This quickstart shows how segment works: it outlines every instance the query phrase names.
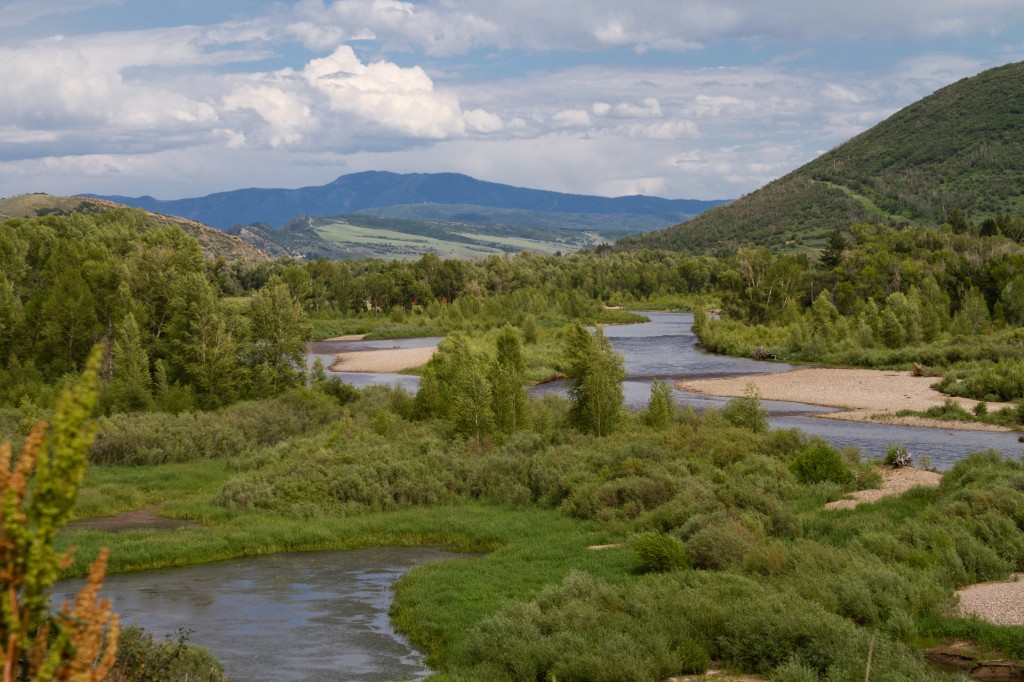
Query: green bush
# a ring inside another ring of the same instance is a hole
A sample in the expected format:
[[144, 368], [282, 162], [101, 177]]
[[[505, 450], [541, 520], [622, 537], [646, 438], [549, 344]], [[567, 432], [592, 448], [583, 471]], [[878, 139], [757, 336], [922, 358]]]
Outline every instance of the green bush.
[[144, 465], [235, 457], [258, 448], [313, 431], [337, 419], [342, 411], [336, 400], [316, 391], [305, 389], [296, 389], [267, 400], [242, 402], [213, 412], [171, 414], [162, 412], [122, 414], [100, 419], [98, 434], [89, 452], [90, 461], [101, 464]]
[[222, 666], [208, 650], [187, 644], [190, 630], [179, 630], [176, 638], [167, 637], [163, 641], [159, 641], [139, 627], [126, 627], [120, 634], [115, 665], [106, 679], [121, 682], [179, 682], [186, 679], [192, 682], [222, 682], [227, 680]]
[[678, 650], [678, 655], [680, 664], [678, 672], [684, 674], [697, 674], [701, 675], [707, 672], [711, 664], [710, 656], [705, 647], [693, 639], [688, 638], [683, 641]]
[[839, 451], [826, 444], [820, 443], [809, 446], [796, 454], [790, 468], [792, 472], [801, 483], [808, 484], [830, 482], [845, 485], [852, 483], [854, 479], [854, 475], [843, 459]]
[[655, 531], [649, 531], [636, 536], [632, 543], [632, 548], [640, 560], [645, 571], [664, 572], [686, 568], [689, 564], [685, 547], [682, 542], [673, 536]]
[[751, 383], [747, 388], [744, 396], [729, 400], [722, 410], [722, 416], [726, 421], [734, 426], [751, 430], [756, 433], [766, 432], [768, 428], [768, 413], [761, 405], [760, 397], [756, 388]]

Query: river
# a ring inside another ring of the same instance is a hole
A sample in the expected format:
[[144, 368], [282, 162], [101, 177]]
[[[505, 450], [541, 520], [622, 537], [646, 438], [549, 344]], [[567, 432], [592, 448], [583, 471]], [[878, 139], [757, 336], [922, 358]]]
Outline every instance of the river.
[[[319, 682], [386, 682], [423, 679], [431, 673], [419, 652], [392, 628], [388, 615], [393, 597], [393, 585], [411, 566], [461, 556], [429, 548], [381, 548], [357, 550], [279, 554], [230, 560], [210, 564], [107, 576], [102, 594], [112, 600], [124, 623], [139, 625], [158, 638], [182, 628], [194, 630], [189, 641], [210, 649], [225, 667], [233, 682], [265, 680]], [[59, 581], [54, 592], [55, 601], [72, 600], [84, 580]]]

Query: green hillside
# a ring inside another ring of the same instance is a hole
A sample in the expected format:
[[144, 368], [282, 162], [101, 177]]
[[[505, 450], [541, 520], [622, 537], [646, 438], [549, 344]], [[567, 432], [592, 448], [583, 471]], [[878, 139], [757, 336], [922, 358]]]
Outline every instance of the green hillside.
[[789, 174], [729, 204], [708, 211], [685, 223], [621, 241], [621, 245], [700, 251], [732, 250], [739, 245], [758, 244], [791, 251], [817, 249], [831, 229], [857, 222], [874, 222], [897, 226], [914, 223], [941, 224], [951, 210], [958, 209], [974, 224], [999, 213], [1024, 214], [1024, 62], [995, 68], [954, 83], [905, 108], [879, 124]]
[[600, 234], [594, 231], [480, 224], [468, 222], [438, 222], [352, 214], [327, 218], [299, 217], [278, 230], [259, 224], [232, 228], [229, 232], [275, 255], [291, 255], [305, 258], [350, 259], [372, 258], [395, 259], [416, 259], [427, 253], [434, 253], [446, 258], [475, 258], [495, 254], [529, 251], [540, 254], [569, 253], [599, 245], [623, 234], [624, 230]]

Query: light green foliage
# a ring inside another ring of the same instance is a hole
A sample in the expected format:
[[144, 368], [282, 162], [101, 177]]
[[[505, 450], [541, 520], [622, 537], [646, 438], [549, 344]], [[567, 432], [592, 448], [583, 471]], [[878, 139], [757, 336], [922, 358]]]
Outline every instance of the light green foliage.
[[838, 450], [826, 444], [814, 444], [802, 450], [795, 455], [790, 468], [799, 481], [806, 484], [830, 482], [847, 485], [853, 482], [854, 476], [840, 454]]
[[530, 420], [524, 383], [525, 365], [518, 336], [513, 329], [506, 327], [499, 335], [496, 342], [496, 355], [490, 369], [491, 401], [496, 428], [499, 432], [508, 434], [527, 426]]
[[654, 428], [664, 428], [671, 423], [677, 411], [672, 388], [666, 380], [656, 380], [652, 382], [650, 397], [646, 411], [642, 414], [642, 419], [645, 424]]
[[252, 362], [264, 380], [264, 384], [256, 388], [256, 392], [262, 395], [272, 395], [298, 384], [305, 372], [305, 348], [310, 329], [301, 305], [294, 299], [289, 286], [279, 279], [272, 279], [253, 296], [250, 303]]
[[963, 298], [960, 308], [954, 316], [952, 326], [953, 333], [965, 336], [979, 335], [988, 333], [991, 329], [991, 320], [987, 304], [981, 293], [976, 287], [972, 287]]
[[759, 391], [753, 383], [747, 385], [743, 396], [731, 400], [722, 408], [722, 415], [731, 425], [751, 430], [756, 433], [768, 431], [768, 413], [762, 406]]
[[678, 539], [670, 535], [654, 531], [648, 531], [635, 537], [632, 542], [632, 549], [639, 559], [643, 568], [648, 571], [663, 572], [686, 568], [689, 563], [685, 547]]
[[563, 338], [563, 353], [565, 373], [569, 380], [569, 394], [571, 405], [569, 417], [572, 424], [580, 430], [600, 436], [606, 435], [615, 430], [621, 418], [623, 391], [621, 383], [625, 376], [622, 357], [614, 352], [609, 341], [599, 329], [592, 333], [578, 321], [573, 323], [565, 330]]

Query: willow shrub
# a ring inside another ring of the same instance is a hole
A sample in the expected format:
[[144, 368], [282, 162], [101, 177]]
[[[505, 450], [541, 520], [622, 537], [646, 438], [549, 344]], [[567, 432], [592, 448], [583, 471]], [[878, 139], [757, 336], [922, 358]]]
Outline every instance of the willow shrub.
[[183, 413], [142, 413], [117, 415], [98, 420], [99, 432], [89, 452], [90, 461], [101, 464], [143, 465], [235, 457], [262, 446], [269, 445], [316, 430], [340, 417], [341, 409], [336, 400], [320, 392], [306, 389], [296, 389], [267, 400], [242, 402], [213, 412]]
[[[665, 679], [689, 670], [696, 649], [734, 669], [767, 674], [798, 665], [817, 678], [827, 675], [830, 680], [863, 680], [873, 634], [791, 592], [768, 588], [744, 577], [716, 572], [684, 572], [647, 577], [623, 587], [613, 587], [581, 572], [573, 572], [560, 585], [548, 587], [533, 601], [509, 605], [471, 630], [456, 658], [456, 668], [474, 679], [519, 681], [544, 679], [621, 681]], [[889, 678], [910, 681], [935, 679], [924, 663], [905, 646], [881, 634], [874, 643], [873, 666]]]

